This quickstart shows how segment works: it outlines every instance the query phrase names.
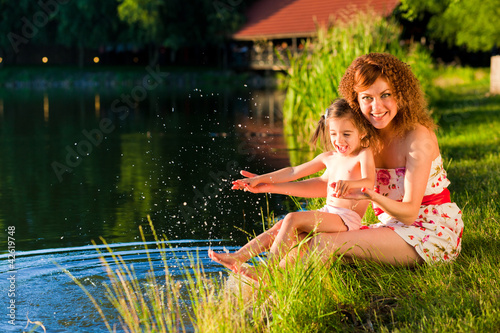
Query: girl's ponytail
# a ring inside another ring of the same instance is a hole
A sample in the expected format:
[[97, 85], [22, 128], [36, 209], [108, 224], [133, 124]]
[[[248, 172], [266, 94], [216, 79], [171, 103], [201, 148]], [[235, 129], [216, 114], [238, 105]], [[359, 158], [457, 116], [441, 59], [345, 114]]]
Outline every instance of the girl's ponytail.
[[321, 144], [322, 144], [324, 149], [328, 151], [328, 136], [326, 133], [326, 120], [325, 115], [322, 115], [319, 120], [316, 128], [310, 140], [310, 144], [314, 147], [316, 147], [317, 141], [320, 140]]

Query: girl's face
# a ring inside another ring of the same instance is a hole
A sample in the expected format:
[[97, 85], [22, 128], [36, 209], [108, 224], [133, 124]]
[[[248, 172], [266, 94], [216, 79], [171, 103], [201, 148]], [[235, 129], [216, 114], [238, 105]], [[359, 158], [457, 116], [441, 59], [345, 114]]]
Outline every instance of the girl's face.
[[366, 119], [368, 119], [373, 126], [378, 129], [383, 129], [388, 126], [397, 114], [397, 104], [395, 99], [393, 90], [386, 79], [380, 76], [368, 89], [358, 92], [358, 101], [362, 113]]
[[361, 141], [363, 134], [354, 126], [352, 117], [350, 116], [339, 118], [332, 118], [328, 119], [328, 123], [330, 135], [330, 139], [332, 144], [337, 152], [344, 156], [348, 156], [352, 154], [357, 154], [361, 146]]

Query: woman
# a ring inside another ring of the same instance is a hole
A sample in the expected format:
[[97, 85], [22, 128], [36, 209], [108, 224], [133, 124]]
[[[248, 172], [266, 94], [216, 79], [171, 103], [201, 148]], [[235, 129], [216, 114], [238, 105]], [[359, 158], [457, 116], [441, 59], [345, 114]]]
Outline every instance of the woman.
[[418, 81], [408, 65], [389, 54], [373, 53], [356, 58], [349, 67], [341, 80], [339, 90], [359, 117], [359, 121], [369, 122], [377, 131], [381, 144], [380, 150], [374, 154], [377, 177], [375, 189], [362, 189], [365, 198], [371, 200], [376, 214], [381, 222], [357, 231], [336, 233], [324, 233], [316, 236], [312, 241], [325, 258], [338, 251], [346, 256], [396, 265], [413, 265], [425, 262], [448, 261], [455, 259], [460, 252], [463, 227], [461, 212], [455, 203], [451, 203], [447, 187], [450, 183], [443, 168], [437, 139], [434, 132], [435, 126], [427, 112], [425, 100]]

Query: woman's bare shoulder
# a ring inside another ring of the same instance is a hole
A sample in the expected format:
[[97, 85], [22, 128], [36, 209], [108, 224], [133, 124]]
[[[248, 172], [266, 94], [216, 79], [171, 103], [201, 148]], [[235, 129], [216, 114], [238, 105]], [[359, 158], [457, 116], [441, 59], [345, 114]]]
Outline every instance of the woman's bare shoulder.
[[439, 147], [436, 135], [433, 130], [426, 127], [422, 125], [418, 124], [415, 128], [407, 132], [404, 141], [409, 153], [415, 153], [428, 155], [432, 159], [436, 157], [439, 153]]

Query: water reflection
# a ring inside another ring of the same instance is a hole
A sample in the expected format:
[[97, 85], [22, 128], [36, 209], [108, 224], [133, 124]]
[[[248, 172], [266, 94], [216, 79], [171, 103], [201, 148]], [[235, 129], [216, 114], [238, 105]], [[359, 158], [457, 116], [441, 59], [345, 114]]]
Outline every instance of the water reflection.
[[[97, 250], [101, 251], [109, 266], [113, 270], [119, 269], [104, 245], [85, 246], [57, 249], [37, 250], [19, 253], [16, 262], [18, 272], [17, 277], [22, 276], [22, 280], [16, 282], [16, 305], [17, 313], [15, 326], [7, 324], [5, 320], [0, 322], [0, 331], [5, 332], [12, 331], [21, 332], [21, 329], [13, 330], [11, 329], [25, 327], [27, 323], [26, 315], [33, 321], [42, 321], [48, 332], [106, 332], [106, 327], [102, 319], [84, 292], [63, 272], [63, 268], [71, 272], [91, 294], [97, 301], [110, 323], [118, 323], [118, 314], [108, 300], [105, 284], [111, 284]], [[171, 241], [164, 252], [164, 259], [168, 266], [168, 274], [173, 280], [184, 282], [185, 270], [200, 262], [203, 266], [208, 277], [218, 278], [220, 267], [211, 262], [208, 257], [198, 254], [207, 252], [209, 245], [207, 241], [193, 240]], [[116, 243], [109, 246], [115, 256], [120, 256], [125, 264], [133, 266], [138, 285], [145, 289], [147, 284], [147, 274], [150, 269], [149, 257], [160, 287], [164, 286], [166, 271], [161, 253], [156, 249], [154, 242], [132, 242], [130, 243]], [[194, 331], [189, 322], [188, 313], [191, 300], [184, 286], [180, 291], [183, 307], [186, 312], [182, 314], [188, 332]], [[0, 260], [7, 260], [6, 255], [0, 255]], [[118, 324], [118, 332], [122, 331]], [[145, 250], [145, 243], [149, 249]], [[215, 250], [222, 250], [217, 246]]]
[[24, 250], [87, 244], [96, 236], [103, 236], [112, 241], [130, 241], [137, 236], [137, 228], [149, 213], [156, 224], [170, 239], [185, 238], [210, 239], [214, 233], [225, 238], [232, 238], [235, 224], [243, 220], [243, 209], [249, 220], [258, 219], [259, 197], [229, 191], [229, 182], [241, 167], [261, 172], [286, 164], [286, 152], [275, 148], [274, 143], [282, 146], [281, 126], [279, 116], [265, 111], [260, 100], [261, 93], [245, 90], [235, 93], [207, 92], [196, 90], [184, 94], [154, 91], [148, 99], [130, 109], [126, 117], [111, 110], [112, 103], [122, 92], [101, 92], [97, 94], [88, 91], [73, 93], [62, 91], [18, 91], [5, 97], [4, 117], [1, 128], [0, 164], [2, 201], [0, 205], [0, 219], [3, 229], [12, 224], [17, 227], [20, 244]]
[[[238, 177], [237, 171], [243, 168], [256, 172], [266, 172], [290, 164], [283, 139], [280, 111], [282, 97], [280, 93], [255, 91], [242, 87], [237, 90], [208, 91], [195, 89], [183, 93], [160, 88], [150, 91], [145, 99], [115, 113], [116, 101], [124, 101], [129, 91], [55, 90], [44, 91], [26, 90], [0, 91], [0, 230], [15, 226], [17, 283], [19, 287], [17, 321], [18, 327], [25, 326], [28, 311], [32, 320], [40, 320], [54, 331], [72, 331], [72, 325], [90, 325], [100, 321], [86, 297], [53, 263], [53, 259], [77, 272], [82, 279], [96, 285], [105, 278], [104, 272], [98, 267], [94, 250], [86, 247], [101, 236], [109, 243], [114, 243], [133, 252], [139, 239], [139, 226], [148, 224], [145, 216], [150, 215], [158, 232], [169, 240], [181, 242], [186, 251], [205, 251], [210, 246], [218, 248], [241, 245], [249, 235], [262, 230], [261, 208], [266, 212], [266, 196], [230, 191], [230, 180]], [[3, 291], [9, 269], [6, 264], [7, 238], [0, 239], [1, 287]], [[288, 209], [286, 199], [280, 196], [273, 196], [268, 199], [270, 206], [277, 214]], [[143, 262], [140, 252], [133, 260]], [[77, 304], [78, 308], [68, 308], [67, 304]], [[62, 295], [61, 301], [55, 301], [55, 295]], [[211, 266], [217, 272], [221, 266]]]

